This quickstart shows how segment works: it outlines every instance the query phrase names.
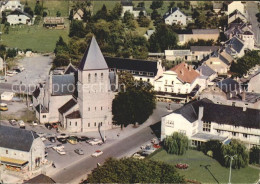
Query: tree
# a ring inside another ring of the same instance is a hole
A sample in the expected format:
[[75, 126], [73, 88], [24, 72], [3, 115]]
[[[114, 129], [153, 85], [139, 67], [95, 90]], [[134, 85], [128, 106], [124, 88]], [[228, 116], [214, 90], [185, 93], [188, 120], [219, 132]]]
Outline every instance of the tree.
[[69, 20], [73, 20], [74, 13], [74, 9], [71, 9], [69, 15]]
[[61, 16], [61, 12], [59, 11], [56, 12], [56, 17], [60, 17]]
[[151, 20], [150, 22], [150, 18], [149, 20], [146, 16], [139, 16], [138, 21], [140, 27], [149, 27]]
[[177, 34], [173, 31], [169, 25], [163, 24], [161, 24], [157, 26], [155, 33], [152, 34], [149, 40], [149, 42], [150, 46], [149, 51], [154, 52], [164, 52], [164, 50], [171, 49], [172, 49], [177, 46], [178, 38]]
[[259, 66], [260, 62], [260, 51], [254, 50], [255, 51], [250, 51], [248, 52], [242, 57], [237, 60], [237, 62], [232, 62], [231, 66], [230, 71], [234, 73], [235, 76], [237, 76], [241, 77], [246, 74], [250, 69], [258, 64]]
[[85, 37], [85, 29], [82, 21], [76, 20], [72, 20], [70, 27], [70, 29], [69, 36], [71, 37], [75, 36], [81, 38]]
[[113, 119], [113, 123], [117, 125], [121, 125], [121, 128], [128, 126], [130, 124], [137, 124], [135, 123], [141, 124], [145, 122], [152, 113], [154, 108], [155, 108], [155, 93], [154, 93], [152, 85], [150, 83], [146, 83], [142, 81], [131, 81], [135, 85], [130, 86], [126, 86], [125, 91], [120, 91], [117, 95], [113, 101], [112, 106]]
[[163, 5], [163, 0], [155, 0], [151, 2], [153, 3], [150, 5], [150, 7], [153, 11], [154, 10], [162, 7]]
[[222, 145], [221, 149], [221, 153], [223, 158], [223, 163], [222, 163], [225, 167], [229, 167], [230, 165], [230, 158], [225, 156], [227, 155], [231, 156], [236, 155], [232, 163], [232, 168], [235, 169], [240, 169], [241, 167], [243, 168], [247, 166], [249, 161], [249, 154], [244, 144], [238, 140], [234, 139], [232, 139], [230, 143], [226, 145]]
[[210, 140], [206, 142], [207, 143], [202, 144], [201, 149], [204, 153], [205, 154], [206, 154], [210, 151], [212, 151], [212, 157], [220, 162], [222, 161], [221, 158], [222, 160], [221, 150], [222, 144], [223, 143], [218, 140]]
[[10, 24], [9, 22], [5, 22], [4, 27], [4, 32], [5, 34], [9, 34]]
[[25, 5], [24, 10], [25, 13], [27, 13], [33, 17], [34, 15], [34, 13], [32, 9], [30, 9], [32, 8], [27, 5]]
[[85, 8], [83, 11], [83, 21], [86, 22], [90, 22], [91, 18], [91, 14], [90, 9], [88, 12]]
[[43, 17], [46, 17], [48, 15], [46, 11], [43, 11]]
[[175, 132], [170, 136], [167, 136], [164, 141], [164, 148], [166, 149], [167, 153], [172, 154], [181, 155], [185, 154], [188, 149], [189, 141], [187, 136], [181, 133]]
[[260, 164], [260, 150], [259, 146], [255, 146], [257, 145], [253, 146], [250, 150], [250, 157], [249, 155], [250, 160], [249, 163], [252, 164]]
[[110, 13], [110, 20], [119, 20], [121, 17], [121, 13], [122, 15], [123, 8], [121, 4], [122, 3], [116, 3], [115, 6]]
[[3, 11], [2, 14], [2, 19], [1, 23], [4, 24], [7, 22], [7, 17], [5, 16], [7, 16], [5, 11]]
[[153, 12], [151, 14], [151, 18], [152, 20], [156, 20], [161, 18], [161, 16], [158, 12], [157, 10], [153, 10]]
[[66, 54], [60, 54], [58, 55], [57, 55], [53, 61], [53, 63], [54, 67], [67, 66], [69, 63], [69, 56]]
[[133, 30], [136, 28], [134, 17], [134, 15], [128, 11], [127, 10], [124, 14], [123, 19], [123, 23], [125, 23], [127, 28]]
[[104, 19], [104, 20], [108, 20], [108, 14], [107, 9], [105, 5], [104, 3], [101, 9], [102, 10], [97, 11], [97, 12], [94, 17], [95, 20]]
[[96, 168], [92, 171], [92, 173], [88, 175], [87, 180], [83, 183], [184, 183], [184, 178], [178, 174], [174, 166], [170, 165], [164, 163], [151, 160], [143, 160], [131, 158], [125, 158], [118, 160], [112, 158], [108, 158], [103, 165]]
[[66, 41], [65, 43], [63, 39], [60, 35], [58, 42], [57, 40], [56, 45], [54, 52], [55, 54], [59, 54], [68, 52], [69, 51], [68, 44], [67, 46]]
[[34, 12], [37, 16], [38, 15], [42, 16], [43, 12], [43, 8], [44, 9], [42, 5], [41, 5], [39, 1], [37, 1], [35, 7]]

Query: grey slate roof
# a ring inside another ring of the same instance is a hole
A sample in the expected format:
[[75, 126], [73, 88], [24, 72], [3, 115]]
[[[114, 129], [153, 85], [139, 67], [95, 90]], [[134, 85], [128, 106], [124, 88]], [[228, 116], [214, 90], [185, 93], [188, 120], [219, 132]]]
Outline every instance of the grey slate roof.
[[210, 76], [216, 73], [215, 71], [211, 69], [208, 65], [204, 64], [203, 64], [197, 68], [197, 71], [203, 75], [204, 76]]
[[39, 175], [34, 177], [29, 180], [28, 180], [23, 183], [30, 184], [49, 184], [56, 183], [53, 179], [43, 174], [41, 174]]
[[244, 46], [243, 40], [242, 42], [239, 38], [238, 38], [235, 36], [229, 40], [225, 43], [226, 47], [226, 49], [225, 49], [227, 53], [229, 53], [231, 56], [232, 50], [233, 50], [237, 52], [237, 53], [241, 53], [240, 52]]
[[192, 29], [192, 33], [195, 34], [219, 34], [219, 29]]
[[64, 72], [64, 74], [68, 74], [75, 73], [77, 70], [77, 68], [70, 63], [67, 67]]
[[35, 108], [38, 113], [41, 109], [41, 113], [48, 113], [48, 111], [44, 106], [39, 104], [39, 106], [38, 104]]
[[198, 51], [212, 51], [212, 52], [217, 50], [221, 47], [217, 46], [190, 46], [190, 48], [191, 52]]
[[35, 90], [34, 90], [32, 94], [35, 98], [39, 98], [38, 97], [40, 93], [40, 88], [37, 86]]
[[93, 70], [108, 69], [107, 63], [106, 62], [100, 49], [96, 40], [94, 36], [93, 36], [90, 44], [86, 50], [82, 59], [79, 66], [79, 70]]
[[203, 115], [202, 120], [205, 121], [215, 122], [219, 124], [225, 124], [237, 126], [240, 126], [248, 128], [253, 128], [260, 129], [260, 110], [252, 109], [247, 108], [244, 112], [242, 107], [237, 107], [224, 105], [214, 104], [208, 104], [204, 105], [204, 111]]
[[235, 91], [239, 90], [239, 83], [231, 78], [227, 78], [217, 83], [217, 85], [223, 92], [227, 93], [231, 92], [235, 92]]
[[35, 132], [23, 129], [11, 127], [0, 125], [0, 147], [11, 149], [28, 152], [30, 151], [32, 144], [34, 140], [35, 139], [39, 137]]
[[23, 10], [17, 9], [16, 9], [9, 14], [10, 15], [21, 15], [22, 14], [30, 18], [31, 20], [32, 18], [32, 16], [27, 13], [22, 11]]
[[206, 99], [203, 99], [199, 101], [195, 101], [188, 104], [184, 106], [179, 109], [175, 110], [174, 113], [176, 113], [180, 114], [191, 123], [197, 120], [198, 120], [198, 116], [199, 106], [200, 106], [207, 103], [213, 103], [213, 102], [205, 98]]
[[52, 95], [56, 96], [67, 95], [73, 94], [76, 87], [75, 86], [76, 82], [75, 81], [75, 76], [70, 74], [67, 74], [63, 75], [52, 75]]
[[186, 15], [185, 15], [178, 7], [172, 8], [169, 13], [168, 11], [163, 17], [163, 19], [165, 19], [175, 12], [178, 11], [180, 11], [185, 17]]
[[77, 119], [81, 118], [81, 116], [80, 111], [75, 111], [71, 113], [67, 115], [66, 114], [66, 118], [71, 119]]
[[77, 104], [77, 101], [73, 98], [67, 102], [61, 107], [57, 110], [62, 114], [64, 114], [65, 113]]

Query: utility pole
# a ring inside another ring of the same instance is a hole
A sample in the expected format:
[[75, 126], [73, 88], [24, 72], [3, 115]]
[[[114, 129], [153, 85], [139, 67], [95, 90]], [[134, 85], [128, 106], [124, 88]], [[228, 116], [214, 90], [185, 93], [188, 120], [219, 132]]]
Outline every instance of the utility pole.
[[231, 184], [231, 174], [232, 166], [232, 162], [235, 156], [236, 157], [238, 156], [236, 155], [231, 156], [229, 155], [225, 155], [225, 157], [229, 157], [230, 159], [230, 167], [229, 180], [228, 184]]

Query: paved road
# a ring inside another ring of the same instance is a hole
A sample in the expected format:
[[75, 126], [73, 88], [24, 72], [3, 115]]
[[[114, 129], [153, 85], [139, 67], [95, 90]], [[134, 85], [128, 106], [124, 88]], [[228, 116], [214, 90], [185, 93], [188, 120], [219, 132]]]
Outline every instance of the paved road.
[[97, 163], [103, 163], [107, 157], [119, 157], [129, 150], [130, 149], [136, 148], [137, 145], [141, 143], [146, 142], [152, 139], [155, 136], [150, 132], [152, 132], [150, 128], [148, 127], [143, 129], [139, 132], [129, 137], [124, 139], [117, 143], [103, 150], [104, 154], [99, 157], [95, 158], [89, 157], [83, 159], [78, 162], [80, 163], [76, 163], [57, 173], [53, 176], [50, 176], [58, 183], [70, 183], [75, 180], [75, 178], [85, 175], [87, 172], [91, 170], [97, 166]]
[[[80, 181], [76, 180], [80, 178], [84, 175], [96, 167], [97, 163], [103, 163], [107, 157], [113, 157], [118, 158], [126, 155], [130, 152], [137, 149], [137, 148], [146, 143], [150, 140], [155, 137], [150, 126], [160, 121], [162, 116], [169, 113], [165, 108], [168, 103], [163, 103], [159, 102], [156, 109], [149, 119], [134, 132], [129, 136], [120, 135], [120, 139], [123, 136], [121, 140], [119, 140], [108, 147], [103, 149], [104, 154], [97, 158], [93, 158], [89, 156], [75, 162], [63, 169], [57, 172], [50, 175], [49, 176], [53, 178], [56, 182], [61, 183], [76, 183]], [[180, 107], [182, 105], [176, 104], [172, 104], [172, 109], [174, 110]]]
[[[253, 1], [248, 1], [247, 4], [246, 8], [248, 13], [249, 18], [249, 22], [250, 21], [252, 25], [252, 29], [255, 35], [255, 36], [257, 40], [257, 37], [259, 29], [259, 24], [257, 20], [257, 17], [255, 15], [259, 12], [257, 3]], [[260, 38], [258, 38], [258, 44], [260, 44]]]

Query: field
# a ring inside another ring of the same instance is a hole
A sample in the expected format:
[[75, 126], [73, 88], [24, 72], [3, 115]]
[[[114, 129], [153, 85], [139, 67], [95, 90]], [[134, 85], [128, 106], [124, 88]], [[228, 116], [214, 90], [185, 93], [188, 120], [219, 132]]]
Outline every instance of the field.
[[[51, 30], [47, 29], [42, 26], [42, 22], [41, 21], [39, 25], [28, 26], [24, 25], [18, 26], [10, 26], [10, 30], [8, 35], [3, 33], [1, 42], [9, 47], [23, 49], [32, 49], [33, 51], [42, 52], [53, 52], [57, 40], [58, 40], [59, 36], [62, 36], [66, 42], [68, 40], [69, 26], [68, 22], [66, 22], [66, 28], [63, 30]], [[2, 29], [5, 26], [1, 25]]]
[[[178, 169], [180, 174], [185, 176], [185, 178], [199, 181], [203, 183], [228, 183], [229, 173], [229, 168], [222, 167], [217, 161], [205, 155], [201, 152], [193, 150], [189, 150], [185, 155], [181, 156], [172, 155], [168, 154], [165, 150], [161, 150], [154, 155], [149, 159], [155, 159], [153, 160], [162, 161], [174, 165], [178, 163], [184, 163], [189, 164], [189, 168], [186, 170], [182, 170]], [[260, 170], [254, 169], [249, 167], [238, 170], [232, 170], [232, 183], [252, 183], [256, 181], [259, 177]], [[205, 166], [209, 165], [207, 170]]]

